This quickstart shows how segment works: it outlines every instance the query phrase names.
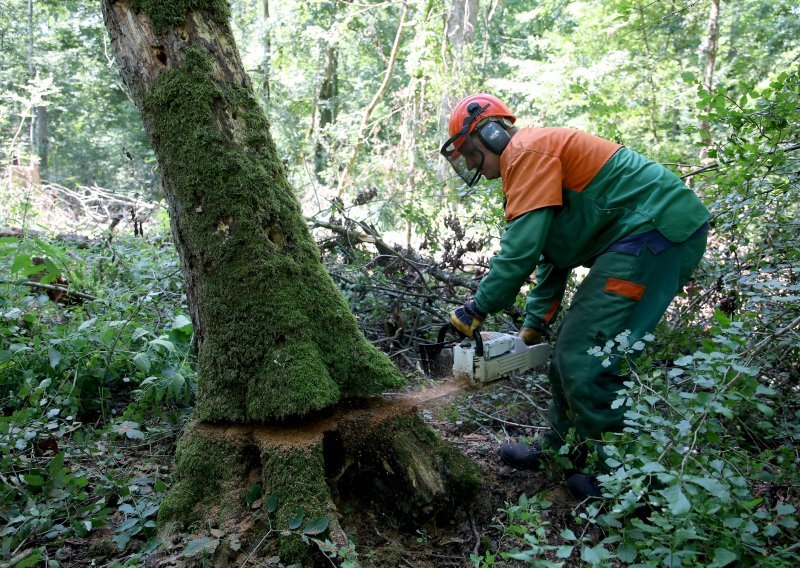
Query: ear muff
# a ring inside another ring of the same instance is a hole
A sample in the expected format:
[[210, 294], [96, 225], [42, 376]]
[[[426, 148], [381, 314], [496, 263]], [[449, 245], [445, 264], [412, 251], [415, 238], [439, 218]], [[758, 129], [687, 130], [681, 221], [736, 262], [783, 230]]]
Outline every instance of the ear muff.
[[504, 127], [495, 121], [490, 121], [477, 130], [477, 136], [486, 148], [499, 155], [503, 152], [511, 139], [511, 137]]

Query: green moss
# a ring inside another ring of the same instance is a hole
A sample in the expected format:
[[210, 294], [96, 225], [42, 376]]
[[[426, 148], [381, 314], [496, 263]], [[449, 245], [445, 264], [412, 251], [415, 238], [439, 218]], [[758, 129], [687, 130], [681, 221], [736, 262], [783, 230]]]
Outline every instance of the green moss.
[[474, 462], [465, 456], [454, 447], [447, 443], [440, 443], [438, 450], [438, 454], [444, 467], [447, 479], [454, 488], [453, 494], [460, 498], [464, 498], [476, 494], [481, 488], [483, 484], [480, 470]]
[[210, 58], [201, 49], [189, 47], [182, 67], [163, 74], [144, 103], [144, 112], [170, 195], [174, 226], [186, 248], [187, 263], [198, 272], [199, 300], [206, 333], [200, 354], [196, 418], [212, 421], [271, 421], [292, 414], [301, 415], [335, 403], [339, 398], [377, 393], [400, 386], [402, 380], [389, 360], [364, 339], [349, 308], [320, 262], [317, 249], [286, 179], [269, 132], [269, 124], [248, 87], [217, 82]]
[[131, 0], [131, 6], [136, 12], [145, 12], [151, 21], [154, 33], [160, 35], [169, 28], [184, 24], [188, 11], [201, 11], [210, 15], [214, 21], [220, 25], [227, 27], [230, 16], [229, 0]]
[[[304, 519], [302, 525], [323, 515], [334, 519], [336, 514], [325, 477], [322, 444], [321, 443], [305, 448], [278, 449], [272, 447], [261, 456], [264, 464], [263, 477], [265, 494], [277, 496], [277, 507], [273, 527], [279, 530], [287, 530], [290, 519], [295, 518], [301, 511]], [[291, 563], [306, 562], [311, 552], [309, 545], [302, 542], [297, 533], [281, 536], [279, 546], [282, 560]]]
[[225, 519], [236, 513], [240, 505], [238, 498], [230, 499], [230, 493], [239, 494], [242, 490], [242, 484], [249, 461], [243, 448], [226, 441], [218, 441], [210, 440], [197, 431], [191, 429], [180, 439], [176, 452], [176, 483], [161, 504], [158, 515], [158, 524], [163, 527], [166, 522], [178, 521], [183, 527], [203, 518], [209, 507], [222, 507], [215, 515], [216, 519]]
[[264, 487], [266, 495], [276, 495], [277, 501], [276, 521], [275, 528], [285, 530], [290, 519], [295, 517], [298, 511], [302, 510], [306, 520], [333, 514], [331, 497], [325, 477], [322, 447], [321, 443], [305, 448], [271, 448], [262, 454]]

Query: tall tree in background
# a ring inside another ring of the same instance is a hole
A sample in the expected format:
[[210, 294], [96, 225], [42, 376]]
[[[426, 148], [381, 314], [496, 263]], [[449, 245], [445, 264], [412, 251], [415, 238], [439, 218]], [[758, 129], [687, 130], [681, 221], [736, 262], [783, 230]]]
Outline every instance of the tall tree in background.
[[[209, 516], [222, 520], [233, 518], [248, 488], [246, 481], [258, 472], [266, 492], [277, 497], [278, 528], [284, 529], [301, 508], [307, 518], [322, 515], [329, 520], [332, 533], [340, 539], [331, 492], [342, 490], [341, 481], [350, 479], [363, 492], [377, 479], [394, 480], [393, 499], [400, 492], [415, 510], [426, 511], [452, 502], [453, 492], [469, 492], [480, 484], [475, 467], [454, 449], [438, 442], [409, 405], [373, 402], [368, 412], [316, 419], [315, 413], [335, 407], [337, 403], [399, 386], [402, 381], [388, 359], [363, 338], [347, 305], [319, 261], [319, 254], [288, 184], [265, 117], [256, 100], [232, 38], [227, 2], [207, 0], [187, 11], [183, 3], [156, 3], [143, 0], [102, 0], [103, 11], [119, 70], [141, 115], [160, 164], [174, 240], [180, 256], [199, 353], [199, 370], [195, 422], [182, 438], [177, 453], [177, 482], [160, 508], [160, 521], [188, 521]], [[286, 554], [299, 554], [297, 538], [284, 540]], [[326, 485], [326, 472], [342, 470], [335, 488]], [[278, 427], [289, 419], [292, 427]]]
[[471, 45], [475, 37], [479, 5], [477, 0], [452, 0], [448, 13], [442, 54], [447, 76], [455, 89], [450, 89], [442, 99], [441, 103], [439, 120], [441, 132], [446, 133], [452, 105], [464, 95], [468, 94], [463, 90], [466, 88], [464, 70], [470, 69], [469, 77], [473, 77], [470, 64]]
[[[702, 50], [705, 59], [703, 82], [704, 87], [710, 96], [713, 89], [714, 83], [714, 70], [716, 61], [719, 30], [720, 8], [720, 0], [710, 0], [709, 5], [710, 6], [708, 23], [707, 34]], [[712, 143], [709, 119], [703, 118], [700, 123], [701, 139], [702, 149], [701, 147], [700, 158], [701, 163], [705, 162], [708, 157], [708, 151]], [[710, 103], [703, 111], [707, 115], [710, 111]]]

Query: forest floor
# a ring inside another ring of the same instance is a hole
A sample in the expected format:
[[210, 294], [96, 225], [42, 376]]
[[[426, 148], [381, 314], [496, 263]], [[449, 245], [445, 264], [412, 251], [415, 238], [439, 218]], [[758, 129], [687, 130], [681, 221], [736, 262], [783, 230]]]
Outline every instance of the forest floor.
[[[401, 521], [378, 507], [344, 507], [340, 523], [355, 544], [359, 565], [367, 567], [409, 566], [415, 568], [530, 565], [510, 558], [490, 557], [500, 551], [525, 551], [532, 543], [517, 539], [510, 524], [525, 528], [519, 534], [538, 534], [538, 543], [556, 546], [566, 543], [559, 533], [565, 529], [591, 536], [592, 526], [587, 531], [576, 525], [575, 512], [582, 506], [566, 490], [560, 481], [545, 471], [518, 471], [503, 464], [498, 457], [498, 446], [505, 441], [528, 441], [542, 430], [547, 399], [545, 375], [530, 375], [494, 382], [479, 388], [471, 388], [451, 379], [436, 380], [423, 378], [409, 381], [404, 397], [418, 400], [420, 414], [431, 427], [479, 466], [484, 480], [483, 488], [470, 502], [457, 505], [448, 519]], [[142, 565], [152, 567], [189, 566], [259, 566], [288, 567], [267, 542], [251, 557], [249, 553], [261, 542], [254, 532], [255, 523], [246, 520], [233, 527], [217, 528], [201, 527], [190, 533], [175, 533], [151, 554], [142, 549], [145, 543], [132, 541], [126, 551], [140, 547], [138, 554], [126, 558], [111, 541], [113, 529], [95, 531], [85, 539], [69, 538], [57, 553], [62, 566], [97, 566]], [[174, 467], [174, 443], [182, 425], [176, 423], [171, 431], [165, 431], [161, 443], [117, 448], [119, 463], [140, 486], [145, 486], [155, 478], [170, 478]], [[517, 517], [509, 522], [508, 509], [525, 503], [528, 498], [537, 500], [536, 513], [530, 514], [531, 509], [520, 505]], [[327, 558], [320, 555], [316, 564], [320, 566], [341, 566], [343, 557]], [[564, 562], [551, 554], [549, 560]], [[476, 562], [476, 556], [484, 556], [483, 562]]]
[[[530, 471], [516, 470], [503, 464], [497, 455], [502, 442], [531, 441], [546, 428], [544, 413], [547, 403], [546, 380], [544, 374], [496, 381], [470, 392], [454, 393], [445, 401], [422, 403], [420, 413], [429, 425], [479, 466], [484, 482], [482, 491], [447, 523], [424, 525], [410, 529], [377, 522], [362, 523], [356, 538], [364, 566], [407, 566], [417, 568], [459, 567], [474, 566], [473, 557], [529, 547], [531, 543], [516, 540], [508, 525], [522, 526], [529, 535], [539, 530], [539, 544], [557, 546], [565, 543], [559, 532], [566, 528], [580, 534], [573, 514], [582, 504], [570, 495], [561, 481], [548, 471]], [[509, 523], [507, 508], [519, 505], [521, 497], [539, 499], [541, 516], [529, 516], [527, 506], [520, 507], [518, 518]], [[527, 566], [531, 564], [500, 558], [498, 554], [497, 566]], [[419, 388], [424, 392], [441, 389], [442, 381], [422, 381], [430, 384]], [[493, 566], [493, 562], [485, 558], [482, 565]], [[553, 555], [549, 560], [560, 561]]]

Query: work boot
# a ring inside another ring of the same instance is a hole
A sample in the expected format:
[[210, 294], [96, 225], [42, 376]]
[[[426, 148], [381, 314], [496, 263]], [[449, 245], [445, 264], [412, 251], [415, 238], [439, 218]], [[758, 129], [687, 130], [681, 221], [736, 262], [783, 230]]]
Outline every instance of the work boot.
[[569, 476], [566, 481], [567, 488], [575, 498], [582, 500], [592, 497], [601, 497], [601, 493], [598, 481], [595, 477], [577, 473]]
[[540, 445], [536, 444], [531, 444], [505, 443], [500, 446], [499, 452], [499, 456], [502, 462], [507, 465], [516, 469], [535, 470], [541, 467], [544, 457], [544, 451]]

